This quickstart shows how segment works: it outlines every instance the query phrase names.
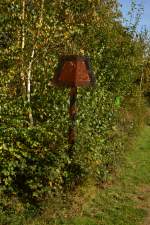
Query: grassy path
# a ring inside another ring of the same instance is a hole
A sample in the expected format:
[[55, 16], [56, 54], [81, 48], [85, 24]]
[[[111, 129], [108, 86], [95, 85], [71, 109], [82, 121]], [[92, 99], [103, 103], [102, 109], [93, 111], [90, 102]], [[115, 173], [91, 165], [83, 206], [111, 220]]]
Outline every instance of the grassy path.
[[[59, 219], [57, 218], [50, 219], [49, 214], [49, 210], [44, 212], [46, 213], [30, 223], [30, 221], [27, 225], [31, 224], [32, 225], [150, 225], [150, 127], [146, 126], [143, 130], [140, 136], [135, 142], [135, 149], [128, 152], [126, 156], [126, 162], [118, 172], [117, 176], [113, 184], [109, 185], [104, 189], [97, 188], [89, 189], [90, 190], [87, 194], [87, 198], [84, 204], [80, 195], [78, 203], [74, 208], [75, 202], [73, 202], [72, 209], [69, 210], [70, 214], [68, 212], [67, 206], [63, 208], [59, 215]], [[88, 188], [86, 186], [85, 190], [82, 190], [84, 194]], [[82, 207], [79, 206], [80, 200]], [[91, 195], [93, 196], [91, 199]]]

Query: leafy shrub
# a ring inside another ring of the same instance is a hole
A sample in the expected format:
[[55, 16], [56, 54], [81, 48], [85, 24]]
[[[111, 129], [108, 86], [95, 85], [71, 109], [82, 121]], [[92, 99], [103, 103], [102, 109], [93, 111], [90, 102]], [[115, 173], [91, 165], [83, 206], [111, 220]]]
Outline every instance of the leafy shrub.
[[[78, 183], [84, 181], [87, 177], [92, 176], [99, 180], [105, 180], [108, 173], [119, 163], [124, 147], [125, 141], [121, 132], [118, 127], [119, 113], [124, 97], [134, 95], [136, 87], [135, 81], [142, 71], [141, 59], [143, 58], [143, 42], [128, 29], [122, 25], [117, 1], [98, 1], [82, 0], [78, 2], [70, 0], [50, 1], [45, 0], [43, 6], [43, 1], [28, 1], [24, 6], [24, 0], [12, 2], [6, 1], [2, 4], [3, 13], [0, 19], [2, 34], [10, 39], [7, 44], [3, 42], [2, 63], [2, 69], [0, 81], [0, 104], [0, 172], [0, 190], [2, 195], [7, 194], [18, 196], [23, 201], [38, 202], [44, 199], [48, 194], [63, 190], [64, 187], [73, 187]], [[67, 138], [69, 119], [67, 111], [68, 105], [68, 90], [57, 90], [52, 86], [51, 82], [58, 60], [58, 55], [67, 54], [89, 55], [96, 78], [96, 87], [92, 89], [78, 89], [78, 106], [77, 131], [78, 137], [71, 158], [69, 156]], [[132, 130], [133, 126], [128, 128]]]

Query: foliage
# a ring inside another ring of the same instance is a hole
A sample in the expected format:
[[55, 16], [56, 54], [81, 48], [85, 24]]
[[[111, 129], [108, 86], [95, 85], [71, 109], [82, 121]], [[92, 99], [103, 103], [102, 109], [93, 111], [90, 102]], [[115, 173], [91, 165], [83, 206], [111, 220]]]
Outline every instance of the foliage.
[[[82, 212], [77, 216], [73, 214], [71, 219], [68, 214], [67, 218], [67, 212], [63, 213], [60, 219], [48, 220], [46, 224], [78, 224], [93, 224], [95, 225], [99, 224], [114, 225], [119, 224], [125, 225], [127, 224], [132, 225], [136, 225], [142, 223], [144, 219], [148, 214], [149, 207], [144, 207], [149, 205], [150, 196], [149, 189], [150, 179], [149, 175], [150, 169], [150, 163], [149, 152], [148, 150], [150, 146], [150, 127], [145, 127], [142, 131], [140, 137], [137, 138], [133, 150], [128, 152], [126, 155], [126, 160], [122, 168], [120, 168], [116, 178], [110, 179], [108, 184], [105, 189], [96, 188], [93, 199], [90, 198], [91, 201], [86, 202], [82, 208]], [[36, 220], [41, 222], [40, 219]]]
[[[117, 164], [122, 156], [124, 141], [123, 135], [118, 127], [119, 111], [125, 101], [126, 96], [131, 96], [135, 93], [137, 88], [135, 82], [140, 75], [143, 67], [142, 61], [144, 57], [143, 41], [121, 24], [121, 15], [118, 9], [118, 1], [81, 0], [77, 2], [72, 0], [57, 0], [53, 1], [43, 0], [39, 1], [13, 0], [15, 1], [6, 0], [1, 3], [2, 13], [0, 18], [1, 30], [0, 42], [2, 46], [1, 50], [0, 105], [0, 186], [1, 195], [9, 194], [17, 196], [23, 200], [36, 203], [44, 199], [47, 195], [58, 191], [62, 191], [64, 187], [73, 187], [91, 175], [101, 181], [106, 180], [108, 174]], [[58, 61], [58, 57], [64, 54], [90, 55], [97, 83], [95, 89], [78, 89], [78, 109], [77, 127], [78, 139], [72, 157], [68, 155], [67, 131], [69, 124], [69, 119], [67, 111], [68, 103], [68, 90], [56, 90], [52, 85], [51, 81]]]
[[145, 217], [147, 221], [150, 197], [149, 187], [150, 181], [150, 159], [149, 155], [150, 141], [150, 127], [146, 126], [142, 130], [140, 136], [137, 137], [130, 151], [126, 152], [123, 166], [118, 167], [116, 176], [110, 176], [106, 183], [100, 186], [96, 185], [90, 181], [86, 182], [73, 192], [68, 194], [64, 199], [62, 195], [58, 197], [48, 199], [47, 203], [44, 203], [43, 210], [35, 214], [36, 211], [33, 207], [23, 211], [19, 210], [21, 206], [17, 205], [17, 210], [10, 213], [8, 218], [7, 213], [0, 214], [1, 224], [20, 225], [52, 225], [54, 224], [59, 225], [61, 224], [68, 225], [72, 224], [77, 225], [97, 224], [110, 225], [122, 224], [123, 225], [129, 224], [130, 225], [137, 225], [144, 222]]

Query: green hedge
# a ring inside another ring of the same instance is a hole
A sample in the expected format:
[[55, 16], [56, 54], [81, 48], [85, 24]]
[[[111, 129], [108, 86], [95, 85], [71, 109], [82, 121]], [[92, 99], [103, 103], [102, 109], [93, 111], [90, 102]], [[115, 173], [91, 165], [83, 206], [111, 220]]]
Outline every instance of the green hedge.
[[[12, 40], [5, 45], [1, 53], [3, 65], [0, 80], [0, 93], [1, 97], [0, 116], [0, 195], [18, 196], [22, 201], [37, 202], [43, 200], [49, 194], [62, 191], [67, 188], [71, 188], [91, 176], [100, 181], [106, 180], [108, 175], [121, 159], [125, 141], [123, 134], [118, 127], [119, 111], [126, 96], [132, 96], [136, 91], [135, 81], [142, 71], [143, 42], [128, 29], [121, 24], [121, 18], [116, 1], [107, 2], [84, 0], [77, 2], [68, 0], [62, 1], [45, 1], [42, 9], [42, 3], [34, 1], [25, 4], [25, 19], [22, 18], [23, 8], [19, 1], [14, 2], [6, 1], [2, 6], [4, 10], [0, 19], [2, 34]], [[63, 54], [74, 54], [90, 56], [93, 70], [96, 77], [96, 87], [87, 89], [78, 88], [78, 95], [77, 140], [71, 159], [69, 156], [67, 139], [69, 123], [68, 109], [69, 99], [69, 90], [58, 90], [52, 86], [51, 81], [58, 61], [58, 57]], [[31, 103], [27, 102], [27, 94], [23, 87], [29, 83], [27, 79], [33, 48], [35, 52], [32, 64], [31, 77]], [[31, 110], [34, 123], [32, 127], [28, 118], [29, 110]], [[22, 29], [24, 25], [25, 47], [22, 49]]]

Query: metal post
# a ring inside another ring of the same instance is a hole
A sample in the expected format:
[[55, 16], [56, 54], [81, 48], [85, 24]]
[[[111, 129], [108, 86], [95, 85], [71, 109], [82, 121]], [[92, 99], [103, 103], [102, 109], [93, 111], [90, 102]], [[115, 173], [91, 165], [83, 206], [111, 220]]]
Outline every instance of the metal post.
[[71, 122], [71, 124], [69, 130], [69, 139], [68, 141], [70, 145], [69, 152], [70, 157], [72, 154], [73, 147], [75, 143], [76, 135], [75, 131], [76, 121], [76, 117], [77, 111], [76, 107], [77, 91], [77, 87], [72, 87], [70, 93], [70, 104], [69, 111]]

